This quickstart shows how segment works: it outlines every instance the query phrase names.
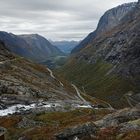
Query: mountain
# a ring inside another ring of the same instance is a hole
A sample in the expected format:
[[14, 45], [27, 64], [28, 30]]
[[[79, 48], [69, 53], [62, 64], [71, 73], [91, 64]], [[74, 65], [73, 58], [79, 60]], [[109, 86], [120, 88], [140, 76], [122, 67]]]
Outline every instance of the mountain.
[[48, 40], [41, 36], [36, 34], [26, 35], [15, 35], [11, 33], [4, 32], [0, 32], [0, 40], [4, 42], [5, 42], [6, 45], [8, 49], [14, 53], [31, 60], [36, 62], [40, 62], [45, 61], [50, 57], [58, 55], [62, 55], [63, 53], [48, 41]]
[[85, 47], [90, 43], [97, 37], [102, 34], [110, 30], [114, 27], [118, 25], [123, 17], [130, 11], [135, 7], [136, 3], [134, 2], [132, 3], [131, 3], [120, 5], [114, 8], [109, 10], [106, 12], [105, 13], [100, 19], [96, 30], [88, 35], [85, 39], [78, 44], [72, 51], [72, 53], [74, 53], [78, 52], [83, 48]]
[[[119, 24], [107, 32], [107, 31], [98, 36], [79, 52], [72, 55], [67, 64], [59, 71], [60, 75], [57, 75], [47, 67], [37, 64], [10, 51], [11, 46], [6, 45], [10, 42], [16, 43], [20, 40], [13, 39], [7, 42], [0, 41], [0, 139], [15, 140], [94, 140], [140, 140], [140, 56], [140, 0], [135, 7], [122, 18]], [[127, 105], [126, 100], [131, 107], [118, 110], [117, 107], [123, 107], [123, 105]], [[64, 76], [71, 81], [69, 82], [63, 79]], [[107, 100], [105, 101], [97, 99], [96, 97]]]
[[[73, 84], [68, 82], [61, 77], [56, 76], [51, 70], [44, 66], [37, 64], [11, 53], [7, 47], [4, 43], [0, 41], [0, 138], [5, 134], [7, 139], [11, 140], [20, 139], [36, 139], [36, 140], [49, 138], [50, 140], [54, 140], [55, 134], [61, 130], [78, 124], [82, 124], [89, 121], [93, 118], [94, 108], [100, 112], [97, 112], [99, 118], [104, 115], [113, 111], [109, 104], [105, 102], [91, 97], [82, 92]], [[105, 111], [101, 113], [102, 109]]]
[[72, 50], [73, 49], [80, 43], [77, 41], [51, 41], [52, 44], [56, 46], [63, 52], [66, 54], [70, 54]]
[[[97, 37], [92, 39], [93, 40], [87, 43], [89, 44], [79, 52], [75, 54], [59, 72], [61, 74], [71, 81], [72, 81], [82, 89], [83, 88], [91, 95], [107, 101], [116, 107], [121, 107], [125, 105], [124, 95], [132, 90], [135, 93], [139, 93], [140, 89], [140, 46], [140, 4], [137, 2], [136, 6], [131, 9], [121, 20], [119, 24], [107, 32], [107, 31], [101, 34]], [[113, 22], [112, 21], [107, 22]]]

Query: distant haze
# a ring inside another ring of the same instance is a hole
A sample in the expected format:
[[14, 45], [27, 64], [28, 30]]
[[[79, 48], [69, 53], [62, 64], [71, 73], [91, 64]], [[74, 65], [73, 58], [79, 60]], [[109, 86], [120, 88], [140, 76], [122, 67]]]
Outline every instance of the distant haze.
[[66, 54], [70, 54], [73, 48], [77, 46], [79, 43], [78, 41], [50, 41], [53, 45], [57, 46], [60, 50]]
[[98, 21], [101, 16], [106, 10], [124, 3], [135, 1], [137, 0], [130, 0], [0, 0], [0, 24], [1, 30], [9, 32], [12, 32], [16, 34], [26, 34], [37, 33], [42, 35], [49, 39], [54, 40], [80, 40], [84, 38], [85, 36], [96, 28]]

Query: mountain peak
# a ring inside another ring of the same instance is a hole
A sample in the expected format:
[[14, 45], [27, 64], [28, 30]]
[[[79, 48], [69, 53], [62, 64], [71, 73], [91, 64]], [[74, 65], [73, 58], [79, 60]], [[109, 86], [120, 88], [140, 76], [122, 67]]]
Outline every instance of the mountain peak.
[[25, 37], [30, 37], [34, 38], [43, 37], [44, 39], [44, 37], [36, 33], [37, 34], [23, 34], [18, 36]]
[[73, 49], [72, 52], [73, 53], [79, 52], [82, 48], [86, 47], [92, 40], [104, 33], [107, 32], [112, 29], [120, 23], [120, 22], [123, 18], [129, 11], [136, 6], [136, 2], [131, 2], [133, 3], [126, 3], [113, 8], [105, 12], [103, 16], [100, 19], [96, 30], [91, 33], [82, 41], [81, 42], [78, 46]]

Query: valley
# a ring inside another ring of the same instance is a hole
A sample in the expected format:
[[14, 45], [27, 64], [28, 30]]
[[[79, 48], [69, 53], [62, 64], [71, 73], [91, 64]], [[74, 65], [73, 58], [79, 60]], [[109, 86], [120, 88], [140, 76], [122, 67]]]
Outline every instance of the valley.
[[[47, 2], [42, 0], [37, 3], [32, 1], [26, 3], [20, 3], [16, 0], [15, 9], [20, 13], [16, 13], [16, 17], [21, 14], [22, 7], [25, 10], [23, 15], [27, 16], [21, 20], [27, 21], [17, 24], [13, 34], [6, 31], [0, 31], [0, 140], [140, 140], [140, 0], [119, 5], [114, 1], [107, 4], [104, 3], [104, 7], [97, 3], [91, 4], [91, 0], [81, 2], [78, 0], [73, 5], [73, 0], [68, 2], [67, 0], [56, 4], [49, 0]], [[2, 24], [7, 24], [2, 28], [13, 28], [15, 25], [9, 22], [15, 18], [1, 16], [2, 20]], [[81, 40], [84, 35], [91, 30], [91, 18], [94, 22], [95, 30]], [[99, 15], [110, 6], [112, 8], [114, 4], [117, 6], [106, 11], [99, 19]], [[6, 5], [11, 4], [10, 1], [5, 3]], [[43, 18], [43, 14], [46, 15], [47, 18]], [[54, 37], [53, 41], [48, 37]], [[96, 28], [95, 23], [99, 20]], [[51, 10], [51, 5], [53, 8], [53, 13]], [[40, 34], [34, 33], [36, 30]], [[37, 16], [33, 16], [36, 12]], [[92, 4], [95, 7], [91, 8]], [[89, 5], [89, 8], [84, 8]], [[80, 15], [78, 18], [76, 15]]]

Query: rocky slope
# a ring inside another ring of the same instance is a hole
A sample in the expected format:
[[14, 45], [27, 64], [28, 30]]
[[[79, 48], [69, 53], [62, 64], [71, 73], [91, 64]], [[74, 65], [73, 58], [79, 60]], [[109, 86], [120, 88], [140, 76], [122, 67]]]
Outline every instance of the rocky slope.
[[113, 109], [107, 103], [94, 98], [94, 99], [91, 98], [85, 94], [82, 93], [75, 85], [71, 84], [62, 78], [57, 77], [50, 69], [44, 66], [37, 64], [25, 59], [22, 57], [17, 56], [13, 54], [8, 50], [3, 42], [0, 42], [0, 116], [6, 116], [9, 114], [24, 114], [37, 113], [51, 111], [66, 111], [73, 110], [79, 108], [102, 108]]
[[[81, 102], [79, 98], [78, 99], [77, 94], [74, 88], [70, 85], [63, 81], [63, 83], [59, 81], [59, 79], [53, 75], [53, 72], [49, 69], [40, 65], [36, 64], [33, 63], [11, 53], [7, 50], [4, 44], [5, 43], [0, 42], [0, 116], [2, 115], [1, 113], [7, 113], [4, 111], [11, 111], [15, 108], [19, 108], [18, 107], [22, 108], [21, 105], [31, 105], [29, 106], [22, 106], [25, 108], [32, 108], [35, 104], [39, 104], [40, 103], [45, 105], [49, 107], [50, 104], [55, 106], [55, 104], [59, 106], [60, 106], [66, 102], [72, 103], [77, 102]], [[49, 102], [46, 105], [45, 102]], [[3, 109], [7, 109], [8, 110], [3, 110]]]
[[74, 85], [70, 84], [64, 80], [60, 79], [49, 69], [43, 66], [34, 63], [21, 57], [15, 55], [10, 52], [6, 47], [4, 43], [0, 41], [0, 125], [8, 130], [3, 134], [6, 136], [6, 140], [13, 140], [17, 139], [21, 140], [24, 139], [28, 140], [30, 139], [37, 140], [42, 139], [46, 140], [46, 138], [51, 140], [55, 139], [55, 135], [58, 131], [68, 127], [87, 122], [93, 119], [94, 112], [97, 112], [99, 118], [113, 111], [113, 110], [109, 108], [108, 104], [101, 102], [100, 107], [98, 103], [99, 100], [93, 99], [88, 96], [84, 94]]
[[71, 81], [74, 81], [82, 90], [83, 86], [89, 94], [106, 100], [113, 104], [114, 106], [119, 107], [123, 106], [125, 104], [124, 100], [123, 95], [132, 90], [134, 93], [138, 93], [140, 89], [140, 76], [139, 78], [140, 72], [140, 54], [139, 56], [140, 47], [139, 49], [140, 44], [139, 39], [140, 41], [140, 6], [138, 2], [136, 6], [132, 8], [130, 12], [128, 12], [126, 16], [123, 17], [118, 26], [115, 27], [111, 30], [100, 35], [94, 39], [83, 49], [78, 53], [74, 55], [60, 72]]
[[32, 60], [36, 62], [42, 62], [46, 61], [49, 57], [60, 55], [63, 55], [63, 53], [49, 42], [48, 40], [41, 36], [36, 34], [26, 35], [15, 35], [11, 33], [4, 32], [0, 32], [0, 40], [4, 42], [9, 50], [16, 54], [26, 58]]
[[102, 119], [95, 122], [92, 122], [86, 123], [82, 125], [78, 125], [74, 127], [69, 128], [63, 131], [58, 134], [56, 134], [56, 139], [59, 140], [76, 140], [74, 139], [83, 140], [110, 140], [108, 139], [115, 140], [129, 140], [133, 139], [134, 140], [138, 140], [140, 137], [140, 133], [139, 135], [140, 129], [140, 112], [138, 107], [132, 108], [134, 109], [127, 108], [120, 110], [106, 116]]
[[88, 35], [84, 40], [80, 42], [80, 44], [75, 47], [72, 51], [72, 53], [74, 53], [78, 52], [89, 44], [97, 37], [103, 33], [104, 33], [110, 30], [114, 27], [118, 25], [123, 17], [130, 11], [135, 7], [136, 3], [127, 3], [129, 4], [124, 4], [109, 10], [106, 12], [105, 13], [100, 19], [96, 30]]

